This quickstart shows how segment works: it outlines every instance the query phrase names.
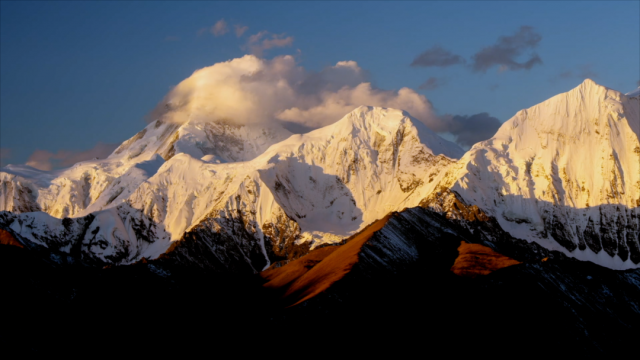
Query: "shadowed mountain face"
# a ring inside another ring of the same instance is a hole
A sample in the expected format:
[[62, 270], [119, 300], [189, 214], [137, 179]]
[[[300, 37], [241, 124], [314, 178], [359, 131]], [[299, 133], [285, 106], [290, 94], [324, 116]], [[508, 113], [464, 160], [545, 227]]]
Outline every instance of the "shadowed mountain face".
[[[559, 252], [548, 251], [536, 244], [514, 239], [506, 232], [498, 232], [494, 238], [488, 239], [483, 232], [496, 225], [495, 219], [475, 220], [452, 220], [445, 214], [439, 214], [423, 208], [414, 208], [393, 215], [384, 226], [364, 243], [352, 268], [324, 292], [297, 306], [286, 309], [279, 325], [296, 328], [306, 325], [345, 324], [353, 331], [361, 330], [373, 334], [391, 347], [398, 342], [410, 346], [420, 344], [432, 349], [448, 349], [460, 354], [496, 353], [505, 354], [521, 354], [526, 348], [526, 353], [539, 355], [554, 353], [587, 355], [602, 352], [613, 353], [631, 350], [640, 324], [639, 287], [640, 274], [638, 270], [616, 271], [572, 259]], [[493, 266], [492, 271], [471, 278], [457, 275], [456, 264], [470, 253], [458, 251], [461, 241], [475, 243], [467, 246], [483, 248], [482, 244], [493, 248], [475, 252], [476, 265], [502, 258], [509, 266]], [[312, 268], [309, 272], [321, 266], [327, 257]]]
[[[16, 329], [9, 344], [27, 349], [51, 352], [72, 352], [77, 349], [94, 348], [132, 322], [138, 324], [137, 339], [153, 348], [162, 347], [165, 340], [155, 329], [181, 329], [172, 333], [171, 340], [198, 348], [246, 346], [246, 331], [256, 334], [250, 343], [262, 352], [272, 350], [285, 336], [291, 350], [308, 348], [310, 339], [322, 339], [324, 346], [332, 346], [339, 340], [343, 347], [357, 349], [362, 353], [390, 350], [400, 353], [428, 348], [432, 351], [454, 351], [457, 355], [500, 354], [555, 354], [581, 355], [632, 351], [635, 345], [636, 329], [640, 324], [640, 274], [638, 270], [616, 271], [570, 258], [559, 252], [548, 251], [536, 244], [514, 239], [505, 231], [488, 240], [483, 232], [495, 225], [495, 220], [476, 212], [474, 220], [458, 219], [420, 207], [393, 214], [360, 237], [355, 236], [344, 245], [320, 248], [289, 264], [266, 271], [263, 276], [218, 274], [161, 260], [143, 261], [131, 266], [97, 269], [73, 264], [70, 257], [65, 260], [43, 248], [30, 250], [6, 245], [0, 246], [1, 265], [5, 274], [14, 274], [6, 282], [5, 288], [22, 310], [13, 314], [6, 326]], [[469, 252], [458, 252], [462, 241], [476, 247], [490, 246], [494, 249], [473, 252], [479, 264], [502, 255], [511, 265], [472, 278], [457, 275], [452, 267]], [[64, 333], [54, 331], [60, 322], [79, 324], [76, 328]], [[112, 341], [109, 349], [120, 353], [127, 345], [121, 341]], [[27, 331], [35, 322], [41, 331], [35, 334]], [[72, 346], [62, 340], [69, 336], [77, 340]], [[462, 208], [462, 212], [472, 214], [474, 209]], [[338, 339], [325, 337], [336, 332]]]

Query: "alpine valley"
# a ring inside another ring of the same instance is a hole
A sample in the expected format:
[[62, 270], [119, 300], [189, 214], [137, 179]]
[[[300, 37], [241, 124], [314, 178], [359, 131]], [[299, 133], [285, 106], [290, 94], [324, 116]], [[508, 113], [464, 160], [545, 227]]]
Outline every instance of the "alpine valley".
[[[640, 324], [640, 91], [624, 94], [587, 80], [575, 88], [516, 114], [490, 139], [476, 144], [467, 152], [439, 136], [404, 110], [361, 105], [331, 125], [303, 134], [293, 134], [276, 122], [238, 125], [233, 119], [212, 118], [206, 110], [216, 100], [197, 93], [187, 107], [169, 98], [153, 120], [106, 158], [81, 162], [67, 169], [45, 172], [22, 164], [0, 168], [0, 238], [2, 242], [2, 264], [13, 303], [52, 331], [62, 321], [73, 319], [91, 330], [147, 321], [146, 337], [154, 338], [158, 326], [187, 337], [207, 335], [190, 327], [195, 321], [244, 338], [247, 344], [265, 340], [273, 350], [295, 336], [308, 345], [362, 339], [374, 328], [389, 347], [391, 337], [417, 345], [427, 340], [457, 352], [496, 351], [505, 356], [521, 353], [565, 351], [573, 355], [634, 350]], [[30, 350], [65, 349], [63, 341], [45, 341], [20, 320], [21, 330], [14, 333]], [[106, 335], [94, 337], [76, 332], [85, 345], [97, 346]]]

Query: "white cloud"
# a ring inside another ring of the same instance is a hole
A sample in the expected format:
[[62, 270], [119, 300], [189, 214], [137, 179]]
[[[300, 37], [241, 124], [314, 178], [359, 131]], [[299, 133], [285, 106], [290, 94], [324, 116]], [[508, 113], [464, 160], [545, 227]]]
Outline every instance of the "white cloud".
[[48, 171], [57, 168], [62, 168], [70, 166], [81, 161], [90, 160], [96, 158], [102, 159], [108, 156], [117, 148], [118, 144], [109, 144], [98, 142], [94, 148], [83, 151], [59, 150], [56, 154], [45, 150], [36, 150], [29, 158], [25, 164], [41, 170]]
[[222, 19], [217, 22], [211, 27], [210, 31], [213, 35], [217, 37], [221, 36], [225, 34], [229, 31], [228, 29], [227, 22], [223, 19]]
[[436, 121], [431, 105], [425, 97], [408, 88], [403, 88], [397, 91], [384, 90], [373, 87], [368, 79], [368, 74], [354, 61], [342, 61], [319, 72], [310, 72], [298, 65], [292, 56], [278, 56], [271, 60], [261, 59], [252, 55], [242, 57], [201, 69], [179, 84], [170, 92], [149, 117], [150, 122], [162, 116], [168, 121], [181, 122], [191, 119], [215, 120], [225, 118], [238, 123], [280, 122], [298, 124], [308, 128], [316, 128], [333, 123], [358, 106], [365, 105], [399, 108], [405, 110], [428, 125]]
[[354, 87], [345, 86], [336, 92], [322, 92], [317, 96], [321, 99], [317, 105], [306, 108], [292, 107], [277, 114], [278, 119], [302, 124], [311, 128], [317, 128], [332, 123], [360, 105], [378, 106], [402, 109], [407, 111], [415, 117], [421, 119], [427, 119], [432, 116], [432, 109], [425, 97], [408, 88], [403, 88], [398, 91], [386, 91], [373, 88], [370, 83], [362, 83]]

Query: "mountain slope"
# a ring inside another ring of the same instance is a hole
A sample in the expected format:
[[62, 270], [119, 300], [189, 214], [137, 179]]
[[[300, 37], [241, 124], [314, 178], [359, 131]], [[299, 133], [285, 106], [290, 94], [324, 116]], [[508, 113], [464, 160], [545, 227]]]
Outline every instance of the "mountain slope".
[[589, 79], [578, 87], [518, 113], [502, 125], [494, 137], [473, 146], [458, 163], [451, 168], [438, 186], [439, 190], [450, 190], [466, 203], [479, 206], [488, 216], [495, 217], [501, 227], [515, 237], [536, 242], [549, 249], [562, 251], [571, 256], [616, 269], [636, 268], [640, 262], [640, 141], [639, 100], [598, 85]]
[[236, 125], [223, 121], [213, 121], [205, 119], [189, 120], [181, 124], [176, 123], [175, 114], [167, 113], [124, 142], [106, 159], [81, 162], [67, 169], [51, 172], [41, 172], [27, 166], [9, 166], [0, 170], [0, 210], [16, 212], [33, 211], [38, 208], [56, 217], [80, 216], [112, 206], [125, 199], [144, 181], [155, 174], [162, 164], [176, 154], [185, 153], [197, 158], [205, 156], [212, 162], [230, 162], [251, 160], [263, 152], [271, 145], [283, 140], [292, 134], [278, 125]]
[[[441, 138], [401, 110], [360, 107], [330, 126], [302, 135], [295, 135], [271, 146], [254, 159], [248, 159], [284, 133], [266, 130], [255, 132], [251, 126], [233, 128], [217, 124], [219, 137], [210, 136], [211, 123], [188, 123], [178, 127], [157, 121], [119, 147], [109, 158], [93, 167], [110, 174], [99, 194], [94, 194], [95, 180], [83, 172], [89, 191], [79, 185], [62, 187], [69, 195], [56, 198], [65, 210], [46, 211], [57, 217], [76, 216], [68, 220], [57, 220], [37, 213], [20, 215], [4, 214], [4, 224], [25, 237], [45, 246], [55, 244], [56, 249], [69, 252], [72, 245], [60, 239], [65, 233], [80, 242], [88, 258], [109, 263], [131, 263], [143, 257], [155, 258], [171, 247], [173, 256], [206, 259], [202, 265], [222, 264], [229, 269], [234, 261], [247, 262], [255, 272], [275, 261], [293, 258], [321, 244], [338, 242], [389, 212], [417, 205], [436, 183], [435, 179], [463, 152], [455, 145]], [[51, 209], [46, 200], [47, 190], [38, 189], [36, 200], [40, 208]], [[80, 173], [89, 164], [80, 164], [50, 182], [67, 181], [69, 172]], [[194, 239], [200, 239], [217, 256], [213, 258], [197, 253], [204, 251], [200, 244], [194, 248]], [[63, 221], [74, 224], [75, 232], [64, 227]], [[27, 229], [24, 224], [38, 227], [38, 232]]]

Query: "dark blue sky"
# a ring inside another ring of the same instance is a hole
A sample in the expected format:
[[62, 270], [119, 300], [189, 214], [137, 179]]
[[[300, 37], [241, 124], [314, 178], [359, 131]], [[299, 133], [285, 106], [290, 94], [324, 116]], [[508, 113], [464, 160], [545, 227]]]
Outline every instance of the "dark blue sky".
[[[316, 72], [341, 60], [353, 60], [369, 72], [374, 85], [383, 89], [411, 88], [427, 96], [439, 114], [469, 115], [486, 112], [504, 122], [517, 111], [577, 86], [586, 75], [603, 85], [625, 92], [635, 89], [640, 78], [640, 2], [432, 2], [213, 2], [115, 2], [1, 2], [0, 17], [0, 143], [2, 163], [24, 163], [35, 150], [79, 152], [93, 148], [98, 142], [118, 144], [145, 126], [144, 117], [170, 89], [197, 69], [244, 55], [247, 36], [263, 30], [294, 37], [293, 46], [270, 50], [263, 55], [267, 58], [283, 54], [298, 54], [299, 65]], [[500, 71], [499, 66], [490, 67], [486, 72], [472, 70], [473, 56], [484, 48], [499, 45], [499, 38], [514, 35], [523, 26], [530, 26], [539, 38], [535, 47], [526, 48], [515, 59], [522, 64], [536, 51], [542, 61], [528, 69]], [[414, 58], [436, 45], [458, 56], [467, 63], [443, 67], [410, 67]], [[199, 36], [197, 30], [210, 27], [223, 17], [229, 25], [240, 24], [249, 28], [243, 37], [237, 38], [232, 31], [218, 38], [209, 33]], [[420, 90], [419, 86], [433, 76], [437, 79], [431, 89]]]

